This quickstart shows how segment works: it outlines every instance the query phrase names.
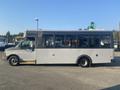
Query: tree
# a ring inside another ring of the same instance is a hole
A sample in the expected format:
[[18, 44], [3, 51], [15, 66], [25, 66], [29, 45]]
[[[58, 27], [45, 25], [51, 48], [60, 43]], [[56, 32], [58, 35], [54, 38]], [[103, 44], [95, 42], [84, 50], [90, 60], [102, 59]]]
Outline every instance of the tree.
[[10, 36], [11, 38], [10, 32], [9, 30], [6, 34], [6, 37], [9, 44], [10, 41]]
[[88, 29], [95, 29], [96, 27], [94, 22], [91, 22], [89, 26], [88, 25]]
[[19, 36], [23, 36], [24, 34], [25, 33], [21, 32], [17, 35]]
[[6, 37], [9, 37], [10, 36], [10, 32], [9, 30], [6, 34]]

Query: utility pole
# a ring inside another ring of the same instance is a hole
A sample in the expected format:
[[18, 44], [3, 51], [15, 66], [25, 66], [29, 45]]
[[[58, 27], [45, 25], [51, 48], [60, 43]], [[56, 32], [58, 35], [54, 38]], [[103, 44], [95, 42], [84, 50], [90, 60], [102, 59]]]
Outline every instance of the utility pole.
[[120, 23], [119, 21], [119, 25], [117, 33], [117, 37], [118, 45], [118, 50], [120, 47]]
[[36, 24], [36, 31], [35, 43], [35, 47], [38, 46], [38, 42], [36, 42], [37, 38], [38, 40], [38, 36], [39, 24], [39, 19], [37, 18], [35, 18]]
[[120, 47], [120, 23], [119, 21], [119, 25], [118, 34], [118, 50]]
[[37, 24], [36, 23], [37, 27], [37, 32], [39, 28], [39, 19], [37, 18], [35, 18], [35, 20]]

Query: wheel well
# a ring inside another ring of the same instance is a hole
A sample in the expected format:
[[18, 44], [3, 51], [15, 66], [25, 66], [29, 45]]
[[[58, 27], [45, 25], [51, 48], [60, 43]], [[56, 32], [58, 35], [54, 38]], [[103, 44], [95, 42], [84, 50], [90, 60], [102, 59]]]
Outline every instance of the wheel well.
[[9, 55], [7, 58], [8, 61], [11, 56], [16, 56], [19, 60], [19, 56], [15, 54], [11, 54], [13, 55]]
[[92, 60], [90, 56], [86, 55], [83, 55], [79, 56], [77, 60], [77, 65], [81, 59], [84, 58], [88, 59], [91, 64], [92, 62]]

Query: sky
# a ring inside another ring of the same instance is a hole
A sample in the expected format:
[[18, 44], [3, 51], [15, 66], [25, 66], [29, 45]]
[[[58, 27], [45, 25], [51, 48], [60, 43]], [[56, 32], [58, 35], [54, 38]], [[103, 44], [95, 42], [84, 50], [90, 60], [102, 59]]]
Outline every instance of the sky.
[[2, 34], [6, 34], [7, 31], [10, 31], [12, 35], [20, 32], [23, 32], [27, 30], [36, 29], [36, 23], [35, 18], [38, 18], [39, 20], [39, 27], [40, 29], [55, 30], [77, 30], [80, 28], [84, 29], [85, 28], [89, 25], [91, 21], [95, 22], [96, 26], [96, 28], [101, 29], [110, 30], [117, 29], [119, 28], [120, 16], [120, 0], [0, 0], [0, 35]]

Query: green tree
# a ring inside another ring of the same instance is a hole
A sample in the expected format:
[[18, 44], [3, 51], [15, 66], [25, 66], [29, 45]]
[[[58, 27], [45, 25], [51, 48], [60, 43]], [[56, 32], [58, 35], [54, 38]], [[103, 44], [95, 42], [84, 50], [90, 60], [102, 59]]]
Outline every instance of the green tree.
[[9, 44], [11, 36], [10, 33], [10, 32], [9, 30], [6, 34], [6, 37]]
[[96, 29], [95, 23], [93, 22], [92, 21], [88, 27], [88, 29]]
[[24, 34], [25, 33], [21, 32], [17, 35], [19, 36], [23, 36]]

